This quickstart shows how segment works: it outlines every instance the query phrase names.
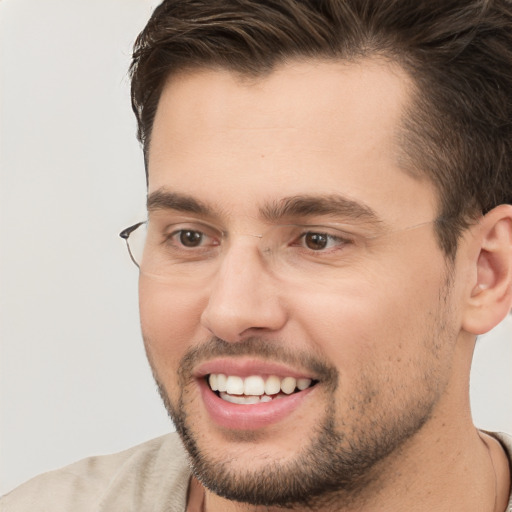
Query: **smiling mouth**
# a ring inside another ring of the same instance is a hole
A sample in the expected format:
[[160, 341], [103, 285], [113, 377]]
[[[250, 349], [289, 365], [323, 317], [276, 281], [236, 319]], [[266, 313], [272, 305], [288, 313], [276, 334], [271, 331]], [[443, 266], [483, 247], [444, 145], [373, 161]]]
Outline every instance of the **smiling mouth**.
[[301, 392], [314, 386], [319, 382], [308, 378], [301, 378], [287, 377], [281, 378], [273, 375], [266, 377], [255, 375], [243, 378], [235, 375], [215, 374], [213, 373], [206, 376], [206, 381], [212, 391], [223, 400], [235, 404], [248, 404], [267, 403], [277, 399], [281, 399], [293, 394]]

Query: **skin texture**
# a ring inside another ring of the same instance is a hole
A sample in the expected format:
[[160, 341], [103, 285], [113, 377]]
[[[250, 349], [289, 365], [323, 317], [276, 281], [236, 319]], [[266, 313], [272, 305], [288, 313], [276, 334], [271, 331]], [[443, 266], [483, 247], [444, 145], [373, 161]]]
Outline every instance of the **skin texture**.
[[[347, 262], [331, 279], [309, 276], [293, 279], [270, 270], [261, 257], [254, 237], [233, 236], [214, 273], [201, 281], [181, 279], [171, 284], [140, 273], [141, 321], [148, 357], [168, 408], [189, 449], [195, 451], [195, 473], [207, 487], [204, 500], [206, 511], [274, 510], [273, 505], [298, 510], [451, 510], [494, 511], [494, 478], [489, 452], [471, 423], [468, 395], [468, 376], [476, 332], [485, 323], [497, 323], [511, 297], [503, 295], [502, 308], [491, 318], [483, 313], [481, 321], [467, 320], [481, 293], [510, 278], [497, 275], [493, 258], [482, 259], [481, 247], [492, 226], [511, 215], [509, 210], [490, 214], [489, 221], [473, 226], [462, 240], [456, 261], [449, 265], [437, 244], [432, 223], [409, 231], [405, 228], [436, 219], [436, 190], [428, 181], [416, 178], [399, 167], [400, 150], [395, 142], [412, 85], [400, 68], [383, 62], [369, 60], [357, 63], [321, 62], [289, 62], [262, 79], [241, 78], [224, 70], [198, 70], [171, 77], [163, 92], [156, 116], [149, 155], [149, 195], [157, 191], [182, 194], [208, 206], [208, 215], [187, 212], [186, 218], [207, 221], [233, 234], [260, 234], [270, 227], [260, 211], [289, 197], [339, 195], [370, 207], [378, 217], [376, 225], [357, 227], [376, 237], [370, 248], [348, 249]], [[211, 420], [200, 391], [199, 367], [220, 357], [252, 364], [276, 361], [293, 371], [320, 381], [286, 417], [256, 430], [228, 429]], [[176, 214], [168, 208], [150, 210], [150, 220], [164, 224]], [[506, 469], [500, 473], [500, 496], [507, 494]], [[190, 488], [196, 504], [202, 487], [196, 483]], [[314, 222], [327, 222], [326, 215], [315, 215]], [[302, 222], [296, 215], [281, 221]], [[498, 449], [494, 458], [504, 457]]]

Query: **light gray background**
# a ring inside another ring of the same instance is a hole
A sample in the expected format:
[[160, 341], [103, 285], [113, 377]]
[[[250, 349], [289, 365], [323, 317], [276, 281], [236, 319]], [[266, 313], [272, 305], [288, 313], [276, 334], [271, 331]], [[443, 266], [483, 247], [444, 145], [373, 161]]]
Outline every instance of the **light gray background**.
[[[137, 274], [117, 233], [143, 216], [145, 186], [142, 157], [135, 136], [135, 123], [129, 105], [127, 72], [132, 44], [157, 1], [145, 0], [1, 0], [0, 5], [0, 223], [0, 414], [0, 495], [37, 473], [58, 467], [89, 455], [118, 451], [173, 429], [158, 398], [143, 352], [137, 313]], [[472, 397], [476, 424], [489, 429], [512, 431], [512, 322], [510, 318], [479, 342], [473, 376]]]

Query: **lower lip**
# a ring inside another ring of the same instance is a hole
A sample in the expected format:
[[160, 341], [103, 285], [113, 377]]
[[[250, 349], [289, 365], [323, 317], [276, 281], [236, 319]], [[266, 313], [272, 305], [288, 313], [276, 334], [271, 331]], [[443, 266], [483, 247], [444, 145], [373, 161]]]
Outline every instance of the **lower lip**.
[[275, 399], [270, 402], [265, 402], [254, 404], [234, 404], [226, 401], [217, 396], [217, 394], [212, 391], [204, 380], [200, 380], [199, 385], [204, 405], [208, 413], [214, 422], [220, 426], [228, 429], [243, 430], [254, 430], [262, 428], [278, 422], [286, 417], [299, 407], [314, 388], [312, 387], [279, 399]]

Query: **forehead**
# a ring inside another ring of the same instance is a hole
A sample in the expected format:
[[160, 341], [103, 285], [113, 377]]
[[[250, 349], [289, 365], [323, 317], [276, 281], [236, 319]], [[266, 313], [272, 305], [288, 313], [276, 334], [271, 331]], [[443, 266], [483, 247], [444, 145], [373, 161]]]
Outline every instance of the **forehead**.
[[390, 217], [399, 218], [412, 209], [424, 217], [434, 209], [434, 192], [428, 183], [413, 177], [399, 167], [399, 146], [397, 142], [403, 113], [409, 99], [410, 79], [398, 66], [377, 59], [356, 62], [306, 61], [283, 64], [268, 75], [256, 78], [241, 77], [226, 70], [194, 70], [171, 77], [165, 86], [157, 109], [149, 152], [149, 193], [162, 189], [189, 195], [209, 204], [217, 202], [226, 211], [251, 215], [251, 208], [260, 207], [266, 201], [278, 201], [280, 196], [341, 194], [350, 199], [362, 202]]

